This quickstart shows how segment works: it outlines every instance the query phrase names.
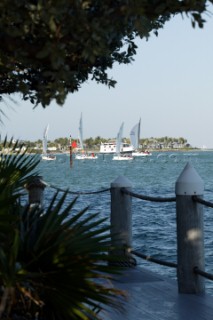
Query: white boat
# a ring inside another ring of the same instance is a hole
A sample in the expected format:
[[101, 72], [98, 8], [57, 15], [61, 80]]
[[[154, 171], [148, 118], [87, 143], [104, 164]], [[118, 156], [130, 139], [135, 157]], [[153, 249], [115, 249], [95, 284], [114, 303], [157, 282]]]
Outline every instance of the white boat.
[[122, 145], [123, 129], [124, 123], [122, 123], [118, 133], [117, 135], [116, 142], [116, 154], [114, 155], [112, 160], [133, 160], [133, 158], [131, 154], [130, 153], [122, 154], [121, 153]]
[[118, 160], [120, 161], [125, 160], [123, 161], [133, 160], [134, 159], [132, 155], [127, 153], [127, 154], [114, 155], [112, 160]]
[[47, 144], [48, 139], [49, 123], [45, 128], [43, 135], [43, 149], [42, 160], [52, 161], [56, 160], [56, 156], [51, 154], [48, 154], [48, 153], [47, 149], [48, 151]]
[[152, 154], [147, 150], [143, 151], [139, 151], [140, 134], [141, 122], [141, 118], [138, 123], [134, 126], [130, 132], [130, 138], [131, 144], [133, 147], [134, 151], [132, 152], [132, 156], [135, 157], [151, 156], [150, 155]]
[[116, 142], [114, 141], [111, 141], [107, 142], [101, 142], [99, 153], [106, 154], [112, 154], [116, 152]]
[[[107, 142], [101, 142], [100, 149], [99, 153], [104, 154], [112, 154], [116, 153], [116, 141], [111, 141]], [[131, 153], [133, 150], [133, 146], [125, 142], [122, 142], [121, 145], [121, 153]]]
[[132, 154], [133, 157], [143, 157], [150, 156], [153, 154], [151, 153], [147, 150], [143, 151], [134, 151]]
[[42, 155], [42, 160], [44, 160], [51, 161], [56, 160], [56, 156], [54, 155], [49, 154], [47, 155]]
[[94, 160], [98, 158], [98, 156], [96, 154], [92, 153], [86, 153], [88, 154], [83, 153], [81, 154], [77, 154], [75, 155], [75, 159], [80, 160], [89, 160], [87, 159], [91, 160]]
[[89, 153], [85, 152], [83, 145], [83, 125], [82, 112], [81, 115], [79, 123], [79, 148], [80, 152], [75, 155], [75, 159], [78, 160], [94, 160], [98, 158], [98, 156], [94, 153]]

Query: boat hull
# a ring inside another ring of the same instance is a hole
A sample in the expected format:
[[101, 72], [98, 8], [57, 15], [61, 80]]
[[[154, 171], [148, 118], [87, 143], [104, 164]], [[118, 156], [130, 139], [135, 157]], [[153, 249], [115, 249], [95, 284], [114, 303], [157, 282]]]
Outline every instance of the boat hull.
[[129, 161], [134, 159], [133, 156], [129, 155], [114, 155], [112, 160], [123, 161]]
[[48, 161], [52, 161], [56, 160], [56, 156], [52, 155], [48, 156], [50, 155], [46, 156], [48, 155], [42, 155], [42, 160]]
[[134, 157], [143, 157], [149, 156], [153, 155], [149, 152], [133, 152], [132, 155]]
[[90, 155], [84, 154], [76, 154], [75, 157], [76, 160], [93, 160], [98, 159], [98, 156], [94, 154]]

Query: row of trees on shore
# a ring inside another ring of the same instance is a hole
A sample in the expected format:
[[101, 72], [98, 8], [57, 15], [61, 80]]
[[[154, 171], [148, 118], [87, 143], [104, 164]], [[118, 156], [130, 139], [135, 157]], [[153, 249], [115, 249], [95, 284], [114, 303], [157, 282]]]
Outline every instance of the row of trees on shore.
[[[141, 139], [140, 142], [140, 149], [157, 149], [172, 148], [177, 149], [190, 147], [190, 144], [187, 143], [187, 139], [181, 137], [177, 138], [165, 136], [166, 137], [161, 137], [157, 138], [153, 137]], [[84, 140], [84, 145], [86, 149], [99, 151], [100, 145], [102, 143], [112, 141], [116, 141], [115, 137], [114, 139], [108, 138], [108, 139], [98, 136], [94, 138], [91, 137]], [[48, 142], [48, 147], [50, 150], [65, 151], [69, 150], [70, 143], [70, 139], [62, 137]], [[42, 149], [42, 140], [40, 139], [36, 141], [20, 141], [20, 145], [21, 144], [29, 149], [38, 150], [38, 151]], [[124, 137], [123, 141], [130, 143], [130, 139]], [[73, 143], [74, 141], [78, 144], [78, 138], [71, 139]], [[2, 143], [1, 141], [0, 148], [2, 148]]]

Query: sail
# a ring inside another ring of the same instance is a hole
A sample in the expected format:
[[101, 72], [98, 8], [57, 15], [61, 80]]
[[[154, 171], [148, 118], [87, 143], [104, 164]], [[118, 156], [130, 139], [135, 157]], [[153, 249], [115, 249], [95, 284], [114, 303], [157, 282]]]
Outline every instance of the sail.
[[124, 123], [122, 123], [118, 133], [117, 135], [116, 142], [116, 153], [119, 154], [120, 154], [122, 141], [123, 133], [123, 129]]
[[79, 137], [80, 149], [84, 150], [83, 149], [83, 125], [82, 116], [82, 112], [81, 115], [79, 123]]
[[139, 148], [140, 134], [140, 132], [141, 118], [138, 123], [134, 126], [130, 132], [130, 138], [131, 144], [134, 148], [135, 150]]
[[47, 154], [47, 143], [48, 137], [49, 123], [45, 128], [43, 135], [43, 153], [46, 154]]

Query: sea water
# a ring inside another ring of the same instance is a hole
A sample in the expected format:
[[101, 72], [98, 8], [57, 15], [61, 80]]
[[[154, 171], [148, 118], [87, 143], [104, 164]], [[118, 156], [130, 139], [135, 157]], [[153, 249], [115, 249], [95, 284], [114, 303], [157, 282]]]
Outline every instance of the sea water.
[[[187, 163], [190, 162], [203, 180], [205, 189], [204, 194], [204, 199], [213, 202], [213, 152], [203, 151], [195, 151], [193, 152], [154, 152], [151, 156], [136, 158], [132, 161], [113, 161], [111, 155], [99, 155], [97, 160], [73, 160], [72, 166], [70, 166], [70, 158], [65, 154], [57, 155], [56, 161], [42, 161], [39, 165], [39, 170], [41, 175], [48, 186], [45, 190], [45, 204], [47, 207], [50, 200], [57, 189], [69, 191], [65, 204], [69, 203], [80, 192], [84, 194], [79, 195], [73, 212], [77, 212], [89, 205], [88, 213], [93, 212], [98, 212], [101, 217], [110, 218], [110, 193], [109, 189], [112, 182], [120, 176], [128, 178], [132, 184], [133, 191], [136, 193], [156, 197], [175, 197], [175, 183]], [[177, 258], [176, 253], [176, 215], [175, 202], [169, 203], [157, 203], [133, 198], [132, 203], [133, 227], [133, 248], [142, 252], [142, 253], [162, 260], [176, 263]], [[206, 267], [205, 271], [213, 274], [213, 208], [204, 207], [205, 262]], [[172, 278], [176, 278], [176, 269], [163, 266], [137, 258], [137, 263], [155, 272], [165, 275]], [[213, 296], [213, 282], [206, 279], [206, 291]], [[105, 191], [100, 193], [93, 193], [97, 191]]]

